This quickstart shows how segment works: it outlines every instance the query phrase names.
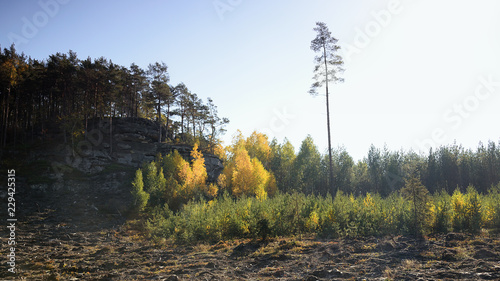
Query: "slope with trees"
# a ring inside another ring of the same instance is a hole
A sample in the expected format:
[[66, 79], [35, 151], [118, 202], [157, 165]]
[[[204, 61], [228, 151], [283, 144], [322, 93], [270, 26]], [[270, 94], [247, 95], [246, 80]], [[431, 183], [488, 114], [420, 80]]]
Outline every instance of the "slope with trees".
[[206, 102], [193, 93], [182, 83], [176, 86], [169, 85], [168, 66], [162, 62], [151, 63], [145, 70], [133, 63], [128, 68], [116, 64], [104, 57], [79, 59], [76, 53], [72, 51], [50, 55], [47, 59], [42, 61], [30, 58], [18, 53], [13, 45], [8, 49], [0, 50], [0, 102], [2, 109], [0, 118], [1, 140], [2, 146], [43, 140], [48, 128], [53, 128], [56, 123], [64, 132], [63, 137], [67, 142], [74, 135], [82, 135], [87, 129], [91, 120], [108, 118], [111, 123], [113, 118], [122, 117], [137, 117], [155, 120], [158, 125], [158, 141], [175, 139], [192, 144], [198, 141], [203, 148], [214, 151], [220, 143], [219, 138], [229, 120], [218, 116], [217, 108], [212, 99], [208, 98]]

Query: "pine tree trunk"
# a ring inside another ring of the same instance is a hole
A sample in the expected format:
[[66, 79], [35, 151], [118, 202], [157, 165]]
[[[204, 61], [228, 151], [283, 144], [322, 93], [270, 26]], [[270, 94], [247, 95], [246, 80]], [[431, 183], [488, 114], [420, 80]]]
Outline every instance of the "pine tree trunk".
[[415, 237], [417, 237], [419, 232], [417, 213], [417, 194], [416, 187], [414, 186], [412, 186], [413, 198], [414, 216], [414, 223], [415, 233]]
[[184, 108], [182, 108], [181, 113], [181, 135], [184, 135]]
[[113, 151], [113, 142], [112, 127], [113, 123], [112, 125], [112, 116], [110, 113], [109, 125], [109, 129], [110, 145], [110, 155], [112, 155]]
[[170, 103], [167, 103], [167, 107], [166, 122], [166, 141], [168, 138], [168, 131], [169, 123], [170, 107]]
[[19, 93], [16, 93], [15, 100], [14, 121], [14, 144], [17, 144], [17, 133], [18, 125], [19, 105], [18, 107], [19, 101]]
[[5, 147], [6, 146], [7, 138], [8, 125], [9, 107], [9, 99], [11, 90], [10, 86], [7, 90], [6, 104], [5, 115], [5, 123], [3, 141], [3, 147]]
[[195, 118], [193, 114], [192, 116], [193, 122], [193, 142], [196, 138], [195, 123]]
[[[329, 102], [328, 81], [328, 71], [326, 55], [326, 48], [327, 47], [323, 46], [324, 54], [325, 74], [326, 84], [325, 82], [326, 88], [326, 97], [327, 117], [327, 121], [328, 141], [329, 163], [329, 181], [328, 185], [329, 189], [333, 192], [333, 170], [332, 155], [331, 138], [330, 121], [329, 106]], [[336, 195], [336, 192], [333, 194]]]
[[160, 104], [161, 100], [159, 100], [157, 115], [158, 115], [159, 132], [159, 137], [158, 141], [160, 144], [161, 140], [162, 131], [161, 128], [161, 119]]

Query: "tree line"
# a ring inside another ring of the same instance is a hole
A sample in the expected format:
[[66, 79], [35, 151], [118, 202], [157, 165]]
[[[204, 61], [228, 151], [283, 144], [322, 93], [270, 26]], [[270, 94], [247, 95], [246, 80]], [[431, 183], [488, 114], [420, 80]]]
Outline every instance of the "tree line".
[[44, 135], [51, 124], [58, 123], [65, 131], [65, 135], [73, 133], [77, 130], [86, 130], [90, 120], [100, 118], [127, 117], [140, 117], [158, 121], [159, 140], [178, 137], [187, 142], [197, 139], [205, 143], [214, 145], [229, 120], [218, 116], [217, 107], [210, 97], [205, 103], [197, 94], [191, 92], [185, 84], [171, 85], [167, 65], [162, 62], [151, 63], [145, 70], [133, 63], [128, 67], [120, 66], [103, 57], [95, 58], [79, 59], [76, 53], [70, 50], [67, 54], [59, 53], [51, 55], [45, 60], [37, 60], [18, 53], [13, 44], [10, 48], [0, 49], [0, 102], [2, 107], [1, 118], [1, 142], [3, 146], [10, 143], [25, 142]]
[[297, 153], [291, 143], [286, 139], [281, 144], [274, 138], [271, 142], [266, 135], [254, 131], [248, 138], [239, 133], [220, 155], [224, 160], [225, 166], [216, 184], [207, 182], [203, 158], [196, 145], [191, 153], [191, 161], [187, 162], [175, 151], [167, 155], [158, 155], [155, 160], [138, 169], [132, 185], [133, 207], [145, 220], [147, 233], [155, 240], [172, 239], [181, 242], [194, 243], [201, 240], [212, 241], [248, 237], [285, 236], [306, 233], [327, 237], [355, 237], [377, 235], [413, 234], [419, 236], [431, 233], [446, 233], [450, 231], [477, 233], [483, 228], [498, 228], [500, 213], [499, 197], [500, 191], [500, 147], [491, 140], [485, 147], [481, 142], [476, 150], [466, 149], [458, 145], [441, 146], [425, 155], [409, 151], [389, 151], [386, 147], [379, 149], [372, 145], [366, 157], [355, 163], [343, 146], [331, 152], [334, 175], [332, 191], [329, 178], [330, 162], [329, 153], [321, 154], [310, 135], [305, 138]]
[[[396, 191], [400, 191], [405, 185], [405, 181], [411, 178], [418, 178], [431, 194], [444, 190], [451, 195], [457, 188], [463, 192], [470, 186], [474, 186], [480, 193], [486, 193], [490, 187], [500, 182], [500, 145], [490, 140], [486, 145], [481, 142], [475, 150], [456, 144], [430, 149], [428, 153], [421, 154], [411, 150], [392, 151], [385, 147], [381, 149], [371, 145], [366, 156], [361, 160], [355, 161], [343, 146], [333, 149], [330, 153], [321, 153], [310, 135], [301, 142], [298, 152], [287, 138], [280, 144], [277, 139], [270, 140], [265, 134], [255, 132], [246, 138], [240, 133], [235, 136], [232, 144], [226, 147], [225, 166], [220, 184], [222, 187], [229, 186], [228, 181], [240, 173], [237, 167], [249, 167], [245, 163], [256, 160], [270, 173], [269, 177], [273, 184], [263, 189], [273, 194], [277, 191], [286, 193], [295, 192], [317, 195], [335, 195], [339, 190], [346, 194], [363, 195], [369, 192], [378, 194], [385, 197]], [[329, 179], [330, 160], [331, 160], [333, 173], [332, 185], [328, 185]], [[252, 186], [246, 188], [252, 191]]]
[[414, 177], [419, 178], [424, 186], [432, 193], [443, 190], [450, 194], [457, 188], [464, 192], [468, 186], [473, 185], [480, 193], [486, 193], [492, 185], [500, 183], [500, 145], [490, 140], [486, 145], [481, 142], [475, 150], [456, 144], [430, 149], [427, 154], [420, 154], [413, 151], [391, 151], [386, 147], [381, 149], [372, 145], [363, 159], [355, 162], [343, 146], [332, 150], [333, 176], [333, 189], [327, 185], [329, 157], [321, 154], [314, 143], [312, 138], [308, 136], [302, 143], [297, 154], [291, 143], [287, 139], [281, 145], [274, 139], [269, 144], [271, 157], [269, 167], [276, 177], [278, 189], [282, 191], [297, 191], [309, 194], [334, 194], [339, 191], [349, 194], [361, 195], [370, 192], [379, 194], [384, 197], [403, 188], [406, 180]]
[[[224, 168], [216, 183], [208, 183], [205, 176], [193, 181], [195, 177], [190, 175], [189, 164], [194, 174], [202, 175], [206, 173], [204, 165], [199, 163], [200, 156], [196, 146], [192, 153], [192, 163], [185, 162], [178, 154], [160, 156], [148, 165], [158, 167], [154, 171], [146, 165], [142, 170], [148, 175], [143, 189], [147, 192], [153, 194], [153, 190], [162, 190], [163, 198], [157, 206], [162, 206], [165, 202], [173, 210], [177, 210], [188, 201], [202, 197], [208, 200], [219, 197], [226, 193], [235, 198], [250, 197], [265, 199], [280, 193], [301, 193], [307, 195], [324, 196], [329, 195], [333, 197], [339, 192], [356, 196], [363, 196], [369, 193], [378, 194], [385, 198], [394, 193], [411, 193], [413, 199], [418, 189], [404, 190], [409, 180], [420, 183], [411, 186], [423, 186], [422, 190], [431, 194], [442, 192], [451, 194], [457, 190], [464, 192], [471, 185], [479, 192], [485, 194], [494, 186], [500, 183], [500, 146], [491, 141], [486, 146], [480, 143], [476, 150], [466, 149], [456, 144], [440, 147], [435, 150], [431, 149], [428, 154], [418, 154], [413, 151], [389, 151], [386, 146], [382, 149], [371, 146], [366, 157], [356, 163], [343, 146], [332, 151], [333, 189], [329, 183], [330, 153], [321, 154], [310, 135], [305, 138], [297, 152], [291, 143], [286, 139], [280, 144], [276, 139], [270, 140], [265, 134], [254, 132], [246, 138], [239, 131], [234, 137], [232, 143], [218, 153], [224, 163]], [[155, 177], [160, 182], [167, 179], [160, 189], [146, 183]]]

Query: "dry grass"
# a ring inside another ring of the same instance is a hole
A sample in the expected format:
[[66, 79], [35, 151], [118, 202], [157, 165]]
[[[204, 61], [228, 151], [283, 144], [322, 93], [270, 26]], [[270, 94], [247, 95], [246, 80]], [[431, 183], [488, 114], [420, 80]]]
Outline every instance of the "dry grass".
[[456, 247], [453, 249], [457, 252], [456, 257], [459, 260], [464, 260], [470, 258], [470, 251], [463, 247]]
[[384, 269], [384, 273], [383, 277], [387, 279], [385, 280], [394, 280], [394, 279], [396, 275], [395, 270], [390, 268], [391, 267], [386, 267], [385, 271]]
[[404, 260], [403, 260], [400, 266], [401, 269], [407, 271], [411, 271], [417, 269], [418, 269], [422, 266], [416, 260], [412, 259], [406, 259]]
[[193, 251], [197, 253], [206, 253], [210, 252], [210, 251], [212, 247], [210, 245], [206, 244], [198, 244], [193, 247]]

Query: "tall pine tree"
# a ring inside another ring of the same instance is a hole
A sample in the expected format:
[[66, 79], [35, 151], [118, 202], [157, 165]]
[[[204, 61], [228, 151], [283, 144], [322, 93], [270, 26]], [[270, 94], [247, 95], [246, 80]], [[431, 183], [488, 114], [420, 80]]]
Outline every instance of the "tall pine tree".
[[156, 62], [155, 64], [149, 64], [147, 72], [149, 76], [151, 91], [151, 99], [153, 100], [154, 106], [156, 110], [157, 116], [157, 121], [159, 125], [159, 131], [158, 142], [161, 142], [162, 137], [162, 133], [161, 126], [162, 128], [161, 115], [161, 109], [166, 103], [170, 94], [170, 88], [168, 85], [169, 79], [169, 75], [167, 71], [167, 64], [163, 63]]
[[319, 54], [319, 55], [315, 57], [315, 66], [313, 79], [316, 81], [311, 85], [310, 94], [316, 96], [317, 94], [317, 89], [324, 85], [326, 94], [327, 122], [329, 161], [329, 180], [330, 190], [333, 190], [333, 172], [332, 153], [331, 140], [329, 102], [329, 87], [328, 89], [329, 82], [336, 83], [341, 82], [344, 80], [337, 75], [344, 70], [342, 68], [343, 63], [342, 58], [336, 52], [341, 48], [336, 44], [338, 40], [333, 37], [332, 36], [325, 23], [321, 22], [317, 22], [314, 29], [317, 33], [316, 39], [312, 39], [310, 49]]

